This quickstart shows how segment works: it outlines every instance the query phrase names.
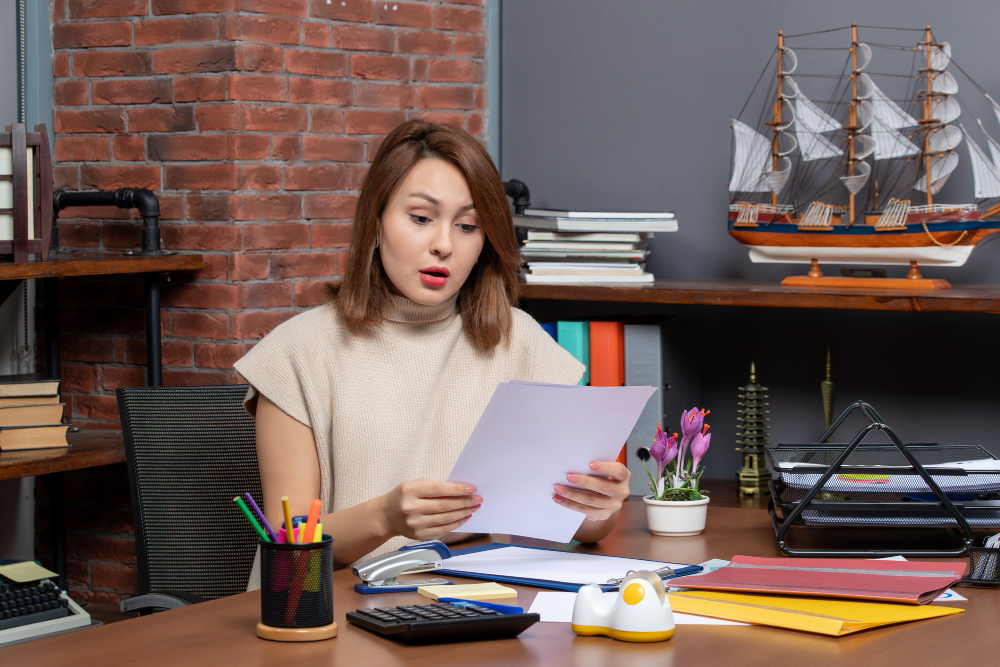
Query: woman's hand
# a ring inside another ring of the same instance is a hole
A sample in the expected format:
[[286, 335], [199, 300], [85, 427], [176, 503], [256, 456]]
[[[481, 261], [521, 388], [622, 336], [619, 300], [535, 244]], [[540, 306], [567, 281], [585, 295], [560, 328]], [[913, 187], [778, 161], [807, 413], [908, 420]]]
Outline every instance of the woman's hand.
[[479, 508], [484, 498], [475, 494], [477, 487], [462, 483], [434, 481], [424, 479], [416, 479], [403, 482], [381, 498], [382, 513], [389, 535], [402, 535], [411, 539], [422, 540], [434, 538], [457, 529]]
[[584, 542], [597, 541], [605, 536], [613, 529], [623, 502], [629, 495], [630, 470], [620, 462], [599, 461], [590, 463], [591, 474], [569, 473], [565, 479], [581, 489], [558, 484], [554, 486], [555, 493], [553, 500], [575, 511], [582, 512], [586, 519], [574, 538]]

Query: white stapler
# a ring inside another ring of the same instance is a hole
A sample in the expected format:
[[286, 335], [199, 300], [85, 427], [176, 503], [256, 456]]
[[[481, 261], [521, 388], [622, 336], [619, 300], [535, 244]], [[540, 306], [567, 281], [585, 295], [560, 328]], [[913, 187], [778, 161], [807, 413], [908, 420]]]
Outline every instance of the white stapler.
[[355, 591], [366, 594], [371, 593], [415, 591], [418, 586], [431, 585], [452, 584], [450, 580], [438, 577], [399, 582], [397, 577], [404, 574], [415, 573], [442, 568], [442, 560], [451, 557], [450, 549], [442, 542], [433, 540], [405, 546], [394, 552], [373, 558], [352, 568], [352, 572], [363, 581], [354, 585]]
[[622, 582], [619, 594], [613, 604], [609, 604], [601, 588], [593, 583], [580, 588], [575, 602], [572, 619], [572, 630], [579, 635], [603, 635], [624, 641], [637, 642], [654, 642], [667, 640], [673, 636], [675, 627], [672, 610], [662, 579], [651, 572], [642, 570], [631, 573]]

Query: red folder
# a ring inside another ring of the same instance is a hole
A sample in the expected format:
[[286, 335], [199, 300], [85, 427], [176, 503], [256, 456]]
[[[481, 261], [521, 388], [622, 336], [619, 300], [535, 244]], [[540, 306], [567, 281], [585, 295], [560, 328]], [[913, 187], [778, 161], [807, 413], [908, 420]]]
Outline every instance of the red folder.
[[918, 562], [858, 559], [766, 558], [735, 555], [730, 565], [706, 574], [685, 576], [671, 580], [669, 585], [688, 588], [873, 600], [914, 604], [923, 604], [931, 601], [960, 579], [965, 570], [965, 563], [935, 562]]
[[624, 331], [622, 322], [590, 321], [590, 386], [624, 386]]

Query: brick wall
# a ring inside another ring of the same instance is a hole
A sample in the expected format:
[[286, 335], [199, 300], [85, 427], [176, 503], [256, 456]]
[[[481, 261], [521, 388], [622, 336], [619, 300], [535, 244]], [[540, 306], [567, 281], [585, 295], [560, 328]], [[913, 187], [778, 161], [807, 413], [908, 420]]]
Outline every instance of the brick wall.
[[[206, 268], [193, 275], [176, 274], [162, 287], [163, 379], [167, 386], [239, 382], [231, 366], [249, 346], [283, 321], [323, 300], [323, 284], [342, 270], [357, 190], [383, 135], [406, 118], [421, 117], [457, 125], [482, 138], [485, 132], [485, 21], [483, 0], [376, 2], [369, 0], [53, 0], [55, 187], [93, 189], [139, 186], [155, 191], [161, 203], [161, 234], [166, 248], [204, 253]], [[145, 358], [142, 279], [62, 280], [61, 297], [63, 397], [72, 423], [87, 428], [118, 428], [115, 387], [143, 384]], [[136, 589], [131, 518], [124, 468], [114, 466], [66, 478], [72, 584], [77, 596], [111, 602]], [[117, 209], [65, 210], [59, 221], [61, 245], [116, 250], [139, 246], [139, 224]], [[44, 482], [39, 488], [39, 527], [47, 523]], [[47, 551], [47, 535], [39, 529], [38, 552]]]

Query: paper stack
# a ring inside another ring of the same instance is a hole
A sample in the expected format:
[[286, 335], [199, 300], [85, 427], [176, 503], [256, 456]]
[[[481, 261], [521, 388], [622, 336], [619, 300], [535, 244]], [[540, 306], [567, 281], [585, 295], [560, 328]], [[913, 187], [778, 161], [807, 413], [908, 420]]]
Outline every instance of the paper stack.
[[530, 284], [646, 283], [653, 282], [653, 274], [644, 271], [644, 262], [648, 254], [647, 242], [655, 232], [676, 232], [677, 223], [673, 212], [608, 212], [529, 209], [514, 217], [514, 226], [528, 231], [522, 245], [522, 255], [526, 264], [521, 276]]

